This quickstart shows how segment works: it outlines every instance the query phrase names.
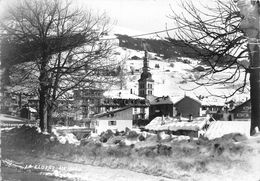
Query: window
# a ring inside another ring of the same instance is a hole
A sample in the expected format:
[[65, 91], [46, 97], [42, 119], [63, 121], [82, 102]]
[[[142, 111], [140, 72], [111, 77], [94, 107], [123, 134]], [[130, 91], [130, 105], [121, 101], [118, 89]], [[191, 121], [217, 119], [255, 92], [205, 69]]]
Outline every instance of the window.
[[109, 121], [108, 124], [110, 126], [115, 126], [116, 125], [116, 121]]
[[152, 91], [148, 90], [148, 95], [152, 95]]
[[249, 117], [249, 114], [247, 113], [237, 113], [237, 118], [244, 118]]
[[148, 84], [148, 88], [151, 89], [152, 89], [152, 84]]
[[139, 91], [140, 94], [138, 95], [144, 95], [144, 91], [142, 90]]

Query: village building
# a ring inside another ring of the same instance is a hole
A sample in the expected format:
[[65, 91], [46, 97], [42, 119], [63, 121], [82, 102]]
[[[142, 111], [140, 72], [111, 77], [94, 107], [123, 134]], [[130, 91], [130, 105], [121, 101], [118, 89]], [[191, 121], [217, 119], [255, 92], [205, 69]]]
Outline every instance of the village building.
[[185, 118], [181, 120], [177, 118], [167, 117], [161, 116], [163, 117], [157, 117], [152, 120], [149, 124], [145, 126], [145, 130], [152, 131], [157, 133], [162, 132], [166, 132], [177, 136], [180, 135], [194, 137], [198, 137], [206, 132], [206, 128], [208, 127], [209, 123], [209, 117], [200, 117], [194, 118], [191, 122], [189, 119]]
[[37, 110], [33, 108], [28, 106], [29, 105], [24, 105], [20, 110], [20, 117], [23, 118], [34, 121], [37, 119]]
[[163, 97], [158, 97], [153, 100], [150, 102], [149, 113], [149, 120], [151, 120], [159, 116], [168, 116], [173, 117], [173, 103], [169, 96], [161, 96]]
[[230, 115], [229, 120], [232, 121], [250, 121], [251, 119], [251, 101], [250, 99], [241, 104], [237, 106], [233, 109], [230, 111]]
[[95, 129], [94, 130], [94, 133], [100, 134], [108, 130], [117, 131], [125, 131], [126, 128], [132, 129], [133, 127], [132, 112], [133, 114], [133, 107], [129, 106], [127, 107], [121, 108], [110, 111], [103, 113], [98, 114], [94, 116], [94, 118], [91, 123], [91, 128]]
[[192, 116], [193, 117], [197, 117], [201, 116], [201, 109], [202, 105], [200, 101], [198, 100], [185, 95], [185, 96], [174, 104], [174, 106], [177, 112], [177, 114], [182, 116], [183, 117], [188, 117]]
[[100, 106], [101, 113], [104, 112], [112, 111], [115, 109], [117, 109], [131, 106], [133, 109], [132, 115], [132, 119], [135, 125], [141, 125], [145, 124], [148, 120], [149, 116], [149, 101], [144, 98], [136, 95], [130, 90], [131, 91], [125, 90], [111, 90], [104, 93], [104, 97], [101, 101]]
[[81, 120], [86, 121], [90, 118], [93, 117], [94, 114], [97, 114], [101, 112], [100, 107], [101, 101], [103, 98], [104, 89], [78, 89], [73, 91], [74, 101], [74, 106], [73, 104], [74, 112], [74, 119], [77, 121]]
[[146, 49], [145, 52], [145, 56], [143, 62], [143, 69], [142, 67], [143, 73], [142, 71], [141, 76], [139, 80], [138, 81], [138, 94], [140, 97], [147, 98], [152, 95], [153, 95], [154, 85], [154, 80], [152, 79], [152, 75], [149, 70], [149, 68], [148, 53]]
[[185, 96], [176, 102], [175, 102], [174, 106], [177, 112], [177, 114], [179, 114], [184, 117], [188, 117], [187, 118], [191, 116], [193, 117], [206, 116], [207, 114], [211, 115], [214, 119], [218, 120], [222, 120], [223, 118], [225, 103], [225, 101], [206, 98], [200, 99], [192, 97], [185, 95]]

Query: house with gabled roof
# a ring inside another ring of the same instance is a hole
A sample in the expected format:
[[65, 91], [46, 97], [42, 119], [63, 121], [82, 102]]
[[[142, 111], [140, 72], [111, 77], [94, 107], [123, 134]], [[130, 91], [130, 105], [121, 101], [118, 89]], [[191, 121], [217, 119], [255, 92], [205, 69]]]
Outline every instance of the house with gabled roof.
[[198, 98], [185, 95], [182, 99], [180, 99], [176, 102], [175, 102], [174, 106], [177, 112], [178, 113], [182, 115], [180, 116], [187, 117], [193, 116], [194, 117], [204, 116], [208, 114], [212, 115], [215, 119], [219, 120], [223, 118], [223, 110], [225, 105], [225, 101], [211, 98], [206, 98], [200, 99]]
[[174, 106], [177, 112], [177, 114], [179, 114], [184, 117], [191, 117], [189, 116], [197, 117], [201, 116], [200, 114], [201, 110], [201, 106], [202, 106], [201, 102], [198, 100], [185, 95], [185, 96], [174, 104]]
[[162, 116], [168, 116], [173, 117], [173, 103], [170, 97], [168, 96], [161, 96], [163, 97], [158, 97], [153, 100], [150, 102], [149, 113], [149, 120], [151, 120], [155, 118], [155, 117]]
[[133, 107], [129, 106], [128, 106], [126, 107], [125, 107], [102, 113], [98, 114], [95, 115], [93, 120], [92, 121], [91, 127], [93, 128], [95, 133], [100, 134], [108, 130], [117, 131], [125, 131], [126, 128], [132, 129], [133, 125]]
[[237, 106], [233, 109], [230, 111], [231, 117], [231, 119], [229, 120], [236, 121], [250, 121], [251, 119], [251, 101], [250, 99], [241, 104]]

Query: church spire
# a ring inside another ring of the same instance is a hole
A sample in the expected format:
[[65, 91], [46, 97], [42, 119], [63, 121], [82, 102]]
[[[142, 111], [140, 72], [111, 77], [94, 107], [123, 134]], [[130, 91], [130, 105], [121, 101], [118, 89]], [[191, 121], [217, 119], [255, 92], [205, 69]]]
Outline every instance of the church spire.
[[143, 61], [143, 67], [142, 69], [143, 71], [139, 80], [138, 79], [139, 85], [139, 96], [142, 97], [147, 98], [148, 95], [152, 95], [153, 93], [153, 88], [154, 80], [152, 79], [152, 75], [149, 71], [149, 64], [148, 57], [147, 44], [144, 42], [142, 42], [143, 47], [144, 49], [144, 53], [145, 55]]

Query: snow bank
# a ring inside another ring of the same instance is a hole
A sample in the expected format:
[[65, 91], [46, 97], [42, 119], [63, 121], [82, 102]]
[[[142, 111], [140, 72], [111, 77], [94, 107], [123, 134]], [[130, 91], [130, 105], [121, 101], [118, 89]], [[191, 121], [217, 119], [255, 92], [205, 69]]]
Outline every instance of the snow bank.
[[208, 122], [208, 118], [204, 117], [196, 118], [192, 121], [190, 122], [187, 121], [189, 120], [185, 118], [181, 118], [182, 121], [181, 122], [176, 118], [172, 118], [168, 117], [168, 118], [157, 117], [149, 123], [145, 128], [149, 130], [157, 130], [155, 131], [166, 130], [174, 131], [181, 130], [187, 130], [198, 131], [202, 129], [207, 123]]
[[70, 143], [68, 144], [80, 145], [80, 141], [78, 140], [77, 139], [75, 135], [71, 133], [67, 132], [65, 132], [61, 133], [57, 131], [58, 130], [54, 128], [52, 131], [55, 136], [56, 136], [58, 141], [63, 144]]
[[209, 127], [204, 136], [210, 139], [213, 139], [221, 137], [226, 134], [235, 133], [240, 133], [248, 137], [250, 136], [250, 121], [213, 121], [209, 126]]

